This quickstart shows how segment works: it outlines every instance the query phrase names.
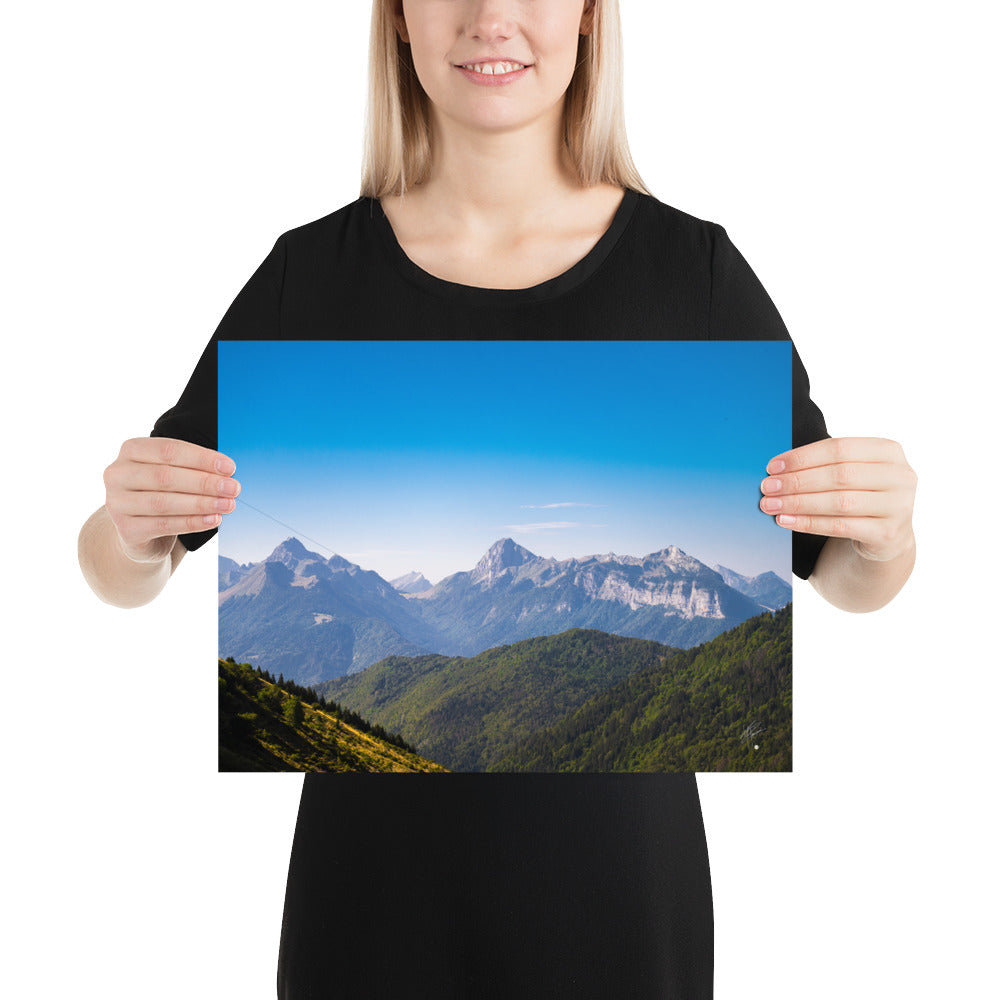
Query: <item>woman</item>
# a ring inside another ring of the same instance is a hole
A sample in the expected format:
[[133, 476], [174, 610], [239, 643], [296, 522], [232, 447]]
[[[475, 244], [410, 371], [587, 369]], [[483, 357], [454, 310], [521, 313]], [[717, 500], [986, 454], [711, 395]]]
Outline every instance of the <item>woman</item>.
[[[377, 0], [373, 7], [368, 137], [361, 197], [333, 214], [283, 234], [227, 312], [176, 406], [159, 418], [150, 437], [128, 441], [105, 473], [108, 500], [80, 532], [80, 564], [93, 589], [110, 603], [135, 607], [156, 597], [186, 552], [201, 547], [236, 504], [235, 462], [216, 450], [215, 342], [227, 339], [511, 339], [788, 339], [779, 315], [723, 228], [671, 209], [648, 194], [629, 158], [622, 122], [620, 38], [615, 0]], [[280, 997], [379, 996], [711, 997], [713, 961], [711, 887], [695, 775], [454, 775], [436, 782], [361, 775], [306, 775], [291, 858], [278, 972]], [[897, 443], [874, 438], [830, 439], [795, 352], [793, 450], [760, 459], [767, 472], [760, 505], [793, 535], [794, 569], [836, 607], [871, 611], [892, 600], [911, 572], [915, 550], [911, 521], [915, 477]]]

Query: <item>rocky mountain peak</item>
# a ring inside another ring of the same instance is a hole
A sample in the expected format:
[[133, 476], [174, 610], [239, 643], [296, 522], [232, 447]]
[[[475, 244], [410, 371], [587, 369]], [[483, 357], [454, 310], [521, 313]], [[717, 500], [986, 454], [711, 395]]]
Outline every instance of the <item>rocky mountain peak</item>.
[[672, 564], [685, 564], [693, 559], [675, 545], [668, 545], [668, 546], [645, 557], [646, 560]]
[[395, 579], [390, 581], [391, 586], [401, 593], [408, 594], [422, 593], [431, 589], [432, 585], [419, 571], [411, 571], [411, 572]]
[[686, 558], [686, 553], [675, 545], [669, 545], [653, 554], [667, 560], [675, 560], [679, 558]]
[[264, 561], [269, 562], [281, 562], [292, 567], [298, 562], [304, 559], [323, 560], [318, 554], [311, 552], [295, 537], [289, 537], [279, 544]]
[[477, 564], [471, 575], [472, 582], [485, 582], [490, 583], [507, 569], [523, 565], [538, 558], [537, 556], [515, 542], [510, 538], [503, 538], [494, 543]]
[[327, 558], [306, 548], [300, 540], [290, 536], [277, 546], [266, 559], [264, 563], [282, 563], [292, 571], [296, 578], [329, 578], [333, 572], [340, 570], [357, 571], [358, 567], [343, 557], [335, 554]]

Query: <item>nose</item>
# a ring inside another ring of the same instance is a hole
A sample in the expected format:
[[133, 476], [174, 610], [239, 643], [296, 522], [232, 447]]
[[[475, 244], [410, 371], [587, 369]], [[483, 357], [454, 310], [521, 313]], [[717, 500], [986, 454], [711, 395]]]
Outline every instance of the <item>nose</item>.
[[513, 15], [517, 0], [470, 0], [466, 32], [467, 36], [480, 39], [487, 42], [511, 37], [516, 31]]

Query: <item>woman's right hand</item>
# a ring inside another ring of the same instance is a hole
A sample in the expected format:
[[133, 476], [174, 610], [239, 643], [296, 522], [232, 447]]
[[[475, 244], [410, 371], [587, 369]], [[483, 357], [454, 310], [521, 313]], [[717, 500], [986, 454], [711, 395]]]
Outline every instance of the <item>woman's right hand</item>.
[[234, 510], [240, 484], [233, 478], [235, 463], [228, 456], [179, 439], [144, 437], [125, 441], [116, 460], [105, 469], [106, 509], [117, 531], [124, 555], [136, 562], [158, 562], [170, 553], [179, 534], [208, 530], [219, 525], [223, 515]]

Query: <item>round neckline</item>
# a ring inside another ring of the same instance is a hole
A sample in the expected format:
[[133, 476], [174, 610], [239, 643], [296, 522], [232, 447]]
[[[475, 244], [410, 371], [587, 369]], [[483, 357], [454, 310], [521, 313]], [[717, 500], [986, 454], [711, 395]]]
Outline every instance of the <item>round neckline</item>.
[[439, 297], [470, 303], [487, 304], [491, 306], [513, 306], [549, 300], [577, 288], [595, 272], [611, 253], [625, 229], [639, 200], [639, 192], [625, 187], [625, 193], [608, 227], [588, 253], [562, 273], [535, 285], [522, 288], [490, 288], [449, 281], [434, 275], [420, 267], [406, 255], [378, 199], [370, 197], [370, 216], [379, 235], [379, 240], [397, 271], [412, 284]]

